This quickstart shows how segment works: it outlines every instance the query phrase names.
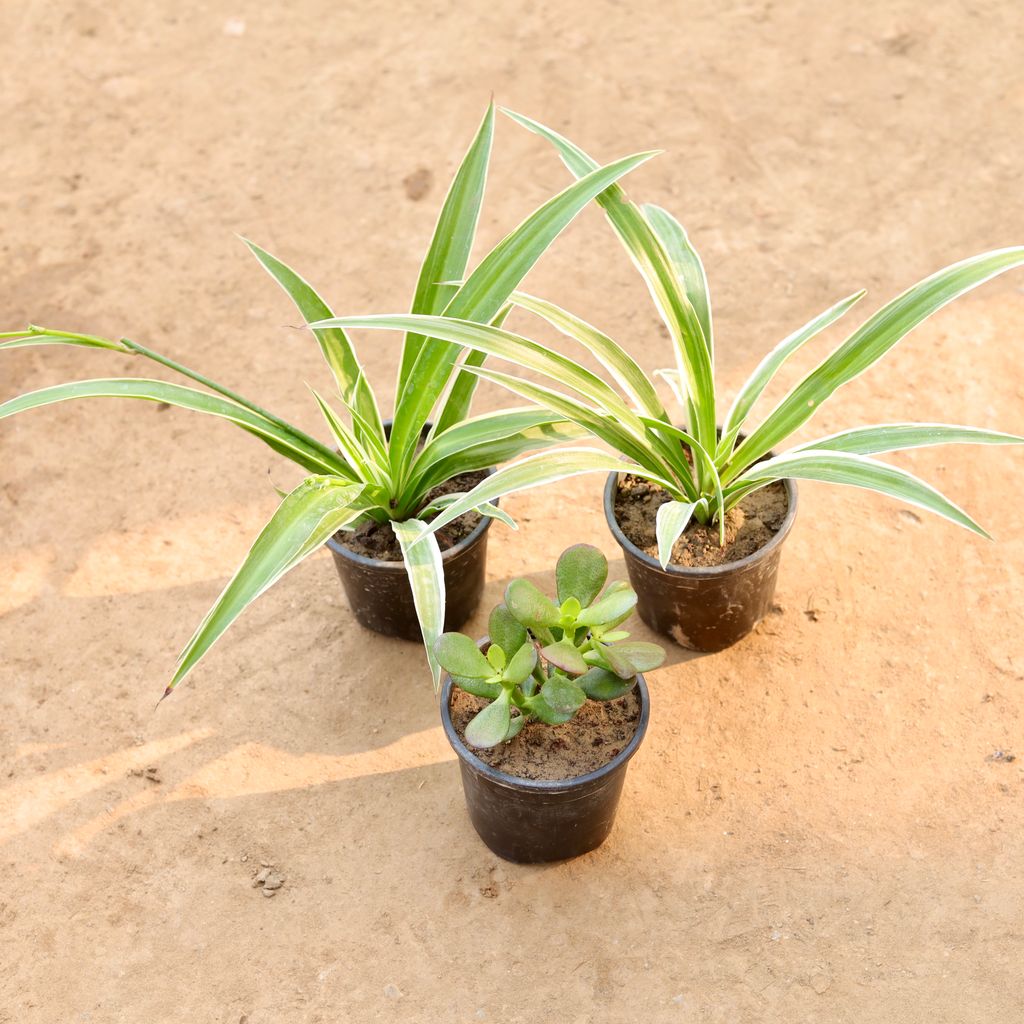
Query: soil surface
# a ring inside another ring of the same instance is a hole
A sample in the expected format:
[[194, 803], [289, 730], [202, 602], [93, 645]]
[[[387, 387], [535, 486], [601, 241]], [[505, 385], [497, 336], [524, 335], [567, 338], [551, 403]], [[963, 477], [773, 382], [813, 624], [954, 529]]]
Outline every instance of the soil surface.
[[[356, 625], [326, 550], [290, 572], [247, 611], [170, 698], [153, 710], [184, 645], [299, 472], [233, 425], [148, 403], [96, 399], [0, 420], [0, 1020], [5, 1024], [448, 1024], [764, 1024], [1010, 1024], [1024, 1019], [1024, 502], [1024, 450], [954, 446], [883, 456], [940, 488], [997, 534], [994, 544], [880, 495], [808, 482], [780, 563], [775, 612], [735, 648], [702, 658], [670, 646], [669, 665], [649, 674], [651, 727], [629, 770], [614, 831], [601, 849], [569, 863], [535, 867], [502, 863], [475, 836], [420, 650]], [[870, 290], [857, 308], [789, 360], [762, 406], [765, 410], [883, 302], [955, 259], [1024, 240], [1020, 161], [1024, 76], [1017, 0], [871, 0], [858, 4], [735, 2], [397, 4], [13, 0], [0, 5], [0, 330], [32, 322], [136, 339], [203, 371], [328, 441], [306, 381], [327, 396], [332, 379], [294, 309], [234, 235], [243, 234], [295, 267], [340, 315], [407, 310], [441, 200], [489, 98], [549, 123], [603, 162], [653, 147], [666, 150], [623, 179], [630, 195], [677, 213], [705, 262], [714, 301], [716, 375], [726, 404], [772, 345], [860, 286]], [[1024, 272], [1010, 273], [944, 309], [831, 399], [794, 439], [804, 441], [861, 423], [943, 419], [1024, 434]], [[598, 208], [589, 208], [553, 246], [522, 285], [606, 330], [650, 371], [674, 362], [648, 293]], [[620, 580], [626, 571], [603, 517], [600, 475], [518, 494], [504, 504], [522, 528], [489, 530], [487, 591], [466, 633], [480, 635], [509, 578], [527, 574], [549, 591], [556, 555], [574, 541], [599, 545]], [[572, 178], [545, 142], [500, 118], [475, 259]], [[62, 381], [161, 372], [138, 359], [99, 351], [45, 348], [0, 352], [0, 399]], [[352, 337], [388, 416], [401, 336], [354, 330]], [[507, 324], [577, 355], [579, 347], [515, 313]], [[483, 384], [475, 408], [482, 413], [511, 399]], [[271, 899], [255, 881], [266, 866], [284, 882]]]
[[[484, 762], [507, 773], [524, 779], [547, 780], [570, 779], [602, 767], [618, 754], [635, 733], [641, 710], [639, 696], [633, 691], [617, 700], [604, 702], [587, 701], [571, 721], [558, 726], [550, 726], [534, 721], [528, 722], [513, 740], [490, 749], [469, 748]], [[465, 743], [464, 730], [471, 720], [488, 702], [454, 687], [450, 706], [453, 726]]]
[[[744, 558], [762, 548], [781, 528], [789, 506], [784, 484], [778, 481], [748, 495], [726, 514], [725, 545], [721, 544], [717, 525], [702, 525], [692, 520], [673, 547], [671, 564], [683, 566], [716, 566]], [[659, 507], [672, 497], [658, 484], [627, 474], [620, 481], [614, 504], [616, 520], [628, 539], [650, 556], [657, 558], [656, 518]]]
[[[383, 524], [369, 523], [352, 532], [340, 531], [332, 538], [339, 544], [360, 555], [383, 561], [402, 561], [401, 549], [390, 523]], [[467, 512], [435, 533], [442, 552], [454, 546], [471, 534], [482, 518], [477, 512]], [[425, 508], [433, 500], [447, 494], [469, 491], [486, 477], [486, 473], [482, 471], [457, 475], [428, 492]]]

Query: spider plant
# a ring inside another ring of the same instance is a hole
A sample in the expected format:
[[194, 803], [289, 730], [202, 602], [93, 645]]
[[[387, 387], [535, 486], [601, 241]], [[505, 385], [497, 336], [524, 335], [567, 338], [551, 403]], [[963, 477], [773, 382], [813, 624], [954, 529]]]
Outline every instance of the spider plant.
[[[166, 403], [231, 421], [311, 474], [286, 496], [237, 571], [185, 647], [164, 696], [168, 696], [248, 604], [340, 529], [352, 529], [367, 521], [390, 522], [404, 554], [436, 684], [440, 672], [430, 653], [443, 624], [444, 584], [440, 553], [433, 534], [413, 545], [425, 532], [425, 520], [439, 510], [426, 497], [438, 483], [577, 436], [580, 429], [560, 415], [534, 405], [475, 416], [468, 415], [477, 378], [470, 373], [475, 359], [456, 364], [462, 349], [445, 339], [414, 329], [406, 336], [397, 381], [392, 429], [384, 430], [378, 402], [346, 332], [337, 326], [317, 328], [314, 336], [333, 375], [344, 416], [321, 394], [312, 393], [336, 447], [328, 446], [241, 395], [174, 360], [130, 339], [110, 340], [90, 335], [33, 326], [0, 335], [0, 348], [62, 344], [142, 356], [201, 385], [203, 390], [155, 379], [125, 378], [86, 380], [44, 388], [0, 404], [0, 417], [76, 398], [117, 396]], [[480, 322], [498, 325], [507, 313], [509, 296], [548, 246], [591, 200], [653, 153], [630, 156], [593, 171], [548, 200], [499, 242], [459, 285], [443, 283], [465, 275], [484, 191], [494, 126], [493, 104], [488, 111], [449, 189], [419, 276], [411, 310], [418, 316], [443, 314], [459, 323]], [[291, 298], [306, 321], [326, 320], [333, 312], [310, 284], [284, 263], [251, 242], [246, 243], [259, 262]], [[503, 515], [483, 500], [471, 506], [487, 516]]]
[[[767, 354], [738, 392], [720, 424], [714, 377], [714, 343], [710, 294], [702, 262], [679, 222], [659, 206], [634, 204], [616, 183], [595, 197], [648, 286], [673, 343], [677, 366], [657, 372], [670, 384], [683, 410], [679, 416], [666, 411], [653, 385], [635, 360], [607, 334], [555, 304], [517, 291], [509, 296], [512, 304], [539, 316], [590, 352], [613, 378], [615, 386], [568, 358], [498, 326], [419, 315], [350, 316], [313, 325], [422, 331], [470, 349], [465, 372], [501, 385], [581, 427], [630, 461], [611, 461], [593, 449], [573, 449], [535, 455], [498, 472], [448, 508], [430, 527], [436, 529], [474, 504], [504, 492], [589, 471], [627, 471], [655, 482], [671, 496], [657, 512], [656, 533], [660, 565], [667, 566], [675, 543], [691, 521], [718, 525], [720, 543], [725, 543], [725, 514], [749, 493], [779, 479], [797, 478], [851, 485], [878, 491], [935, 513], [983, 536], [989, 536], [969, 515], [929, 485], [904, 470], [871, 457], [885, 452], [944, 443], [1017, 444], [1024, 438], [979, 428], [933, 423], [894, 423], [857, 427], [770, 454], [818, 411], [824, 401], [883, 357], [909, 331], [959, 295], [1024, 262], [1024, 247], [1005, 248], [975, 256], [938, 271], [879, 309], [793, 388], [754, 429], [747, 428], [748, 415], [781, 366], [801, 347], [849, 311], [866, 294], [862, 290], [843, 299], [788, 336]], [[597, 162], [564, 137], [528, 118], [506, 111], [513, 119], [549, 141], [577, 179], [593, 172]], [[488, 354], [555, 381], [561, 389], [533, 383], [518, 375], [482, 366]]]

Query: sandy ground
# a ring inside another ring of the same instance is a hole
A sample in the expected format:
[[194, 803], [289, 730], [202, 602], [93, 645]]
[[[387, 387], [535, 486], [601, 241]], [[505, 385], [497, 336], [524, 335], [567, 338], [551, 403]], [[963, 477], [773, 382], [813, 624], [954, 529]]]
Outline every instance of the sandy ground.
[[[780, 570], [779, 612], [731, 652], [675, 662], [653, 675], [650, 737], [631, 767], [616, 832], [601, 851], [566, 865], [527, 869], [499, 862], [474, 837], [417, 648], [369, 635], [353, 623], [328, 557], [313, 558], [253, 607], [174, 698], [152, 711], [178, 651], [295, 473], [239, 432], [155, 407], [106, 402], [39, 412], [0, 426], [0, 1022], [27, 1022], [676, 1022], [1012, 1022], [1024, 1016], [1024, 740], [1022, 726], [1024, 520], [1020, 452], [947, 448], [899, 457], [973, 510], [998, 536], [992, 545], [875, 497], [809, 485]], [[703, 251], [716, 300], [720, 381], [731, 393], [770, 343], [858, 286], [869, 286], [868, 308], [957, 257], [1024, 239], [1020, 136], [1024, 102], [1017, 3], [717, 4], [436, 4], [27, 2], [0, 5], [0, 311], [7, 326], [33, 322], [130, 335], [169, 351], [319, 430], [305, 381], [323, 386], [326, 376], [287, 304], [232, 235], [243, 232], [301, 268], [343, 312], [404, 308], [444, 187], [490, 95], [561, 128], [606, 160], [649, 146], [668, 151], [631, 177], [632, 194], [673, 208]], [[938, 316], [820, 414], [816, 429], [913, 416], [1024, 430], [1024, 275], [1017, 273]], [[658, 367], [670, 356], [641, 287], [596, 210], [586, 212], [535, 271], [529, 286], [586, 314]], [[492, 531], [489, 601], [515, 572], [541, 574], [567, 541], [596, 542], [624, 570], [601, 517], [598, 479], [509, 500], [523, 532]], [[567, 178], [542, 143], [501, 122], [480, 246], [493, 242]], [[106, 353], [35, 350], [3, 355], [0, 397], [67, 379], [143, 371]], [[380, 336], [362, 340], [368, 370], [386, 396], [398, 346]], [[272, 899], [251, 884], [264, 861], [287, 879]]]

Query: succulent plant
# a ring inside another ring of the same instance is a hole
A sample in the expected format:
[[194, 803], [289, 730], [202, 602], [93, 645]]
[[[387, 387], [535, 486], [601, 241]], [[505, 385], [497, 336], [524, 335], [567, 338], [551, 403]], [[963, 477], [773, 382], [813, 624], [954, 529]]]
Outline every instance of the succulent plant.
[[436, 659], [460, 689], [490, 702], [467, 725], [464, 738], [472, 747], [489, 748], [514, 738], [531, 719], [553, 726], [570, 721], [588, 700], [609, 701], [623, 696], [635, 687], [637, 674], [661, 666], [665, 656], [663, 648], [653, 643], [629, 640], [630, 634], [619, 627], [631, 616], [638, 598], [626, 581], [606, 585], [609, 564], [603, 554], [593, 546], [578, 543], [564, 551], [556, 563], [557, 604], [528, 579], [514, 579], [505, 590], [504, 601], [489, 614], [489, 644], [481, 645], [462, 633], [442, 633], [434, 647]]

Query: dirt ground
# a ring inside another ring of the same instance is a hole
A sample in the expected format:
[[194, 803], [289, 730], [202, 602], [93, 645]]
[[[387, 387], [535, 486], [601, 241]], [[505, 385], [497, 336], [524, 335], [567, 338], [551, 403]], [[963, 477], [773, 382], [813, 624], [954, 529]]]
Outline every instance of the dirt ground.
[[[647, 741], [631, 766], [617, 827], [601, 851], [562, 866], [516, 867], [492, 857], [473, 834], [418, 649], [366, 633], [352, 621], [328, 556], [313, 558], [257, 602], [173, 698], [153, 712], [176, 655], [296, 473], [239, 431], [148, 405], [97, 401], [27, 414], [0, 427], [0, 1021], [262, 1024], [289, 1022], [762, 1022], [1017, 1022], [1024, 1016], [1024, 703], [1022, 451], [949, 447], [893, 457], [950, 493], [996, 533], [992, 544], [868, 494], [807, 484], [780, 571], [777, 613], [732, 651], [696, 659], [679, 650], [650, 680], [654, 713]], [[0, 312], [7, 327], [32, 322], [132, 337], [171, 352], [319, 432], [306, 382], [326, 387], [326, 374], [288, 304], [232, 234], [245, 234], [301, 269], [343, 313], [405, 308], [444, 188], [491, 95], [564, 131], [604, 160], [654, 146], [667, 151], [630, 176], [630, 193], [674, 210], [704, 255], [716, 303], [719, 379], [730, 396], [769, 345], [856, 287], [870, 288], [864, 312], [953, 259], [1024, 239], [1020, 130], [1024, 115], [1019, 6], [1016, 2], [696, 3], [425, 4], [28, 2], [0, 4]], [[879, 369], [849, 387], [811, 424], [815, 431], [902, 418], [943, 419], [1024, 432], [1024, 272], [989, 285], [918, 329]], [[529, 288], [578, 310], [632, 348], [649, 369], [669, 364], [668, 343], [629, 264], [596, 210], [586, 211], [531, 275]], [[568, 541], [595, 542], [625, 571], [603, 521], [597, 478], [510, 499], [523, 531], [492, 530], [487, 602], [513, 573], [539, 574]], [[501, 121], [479, 252], [566, 182], [566, 172], [540, 141]], [[35, 349], [0, 358], [0, 398], [62, 380], [149, 371], [112, 354]], [[383, 335], [359, 338], [369, 374], [387, 396], [398, 342]], [[265, 864], [285, 880], [270, 898], [252, 880]], [[786, 376], [790, 381], [841, 335], [833, 331]]]

